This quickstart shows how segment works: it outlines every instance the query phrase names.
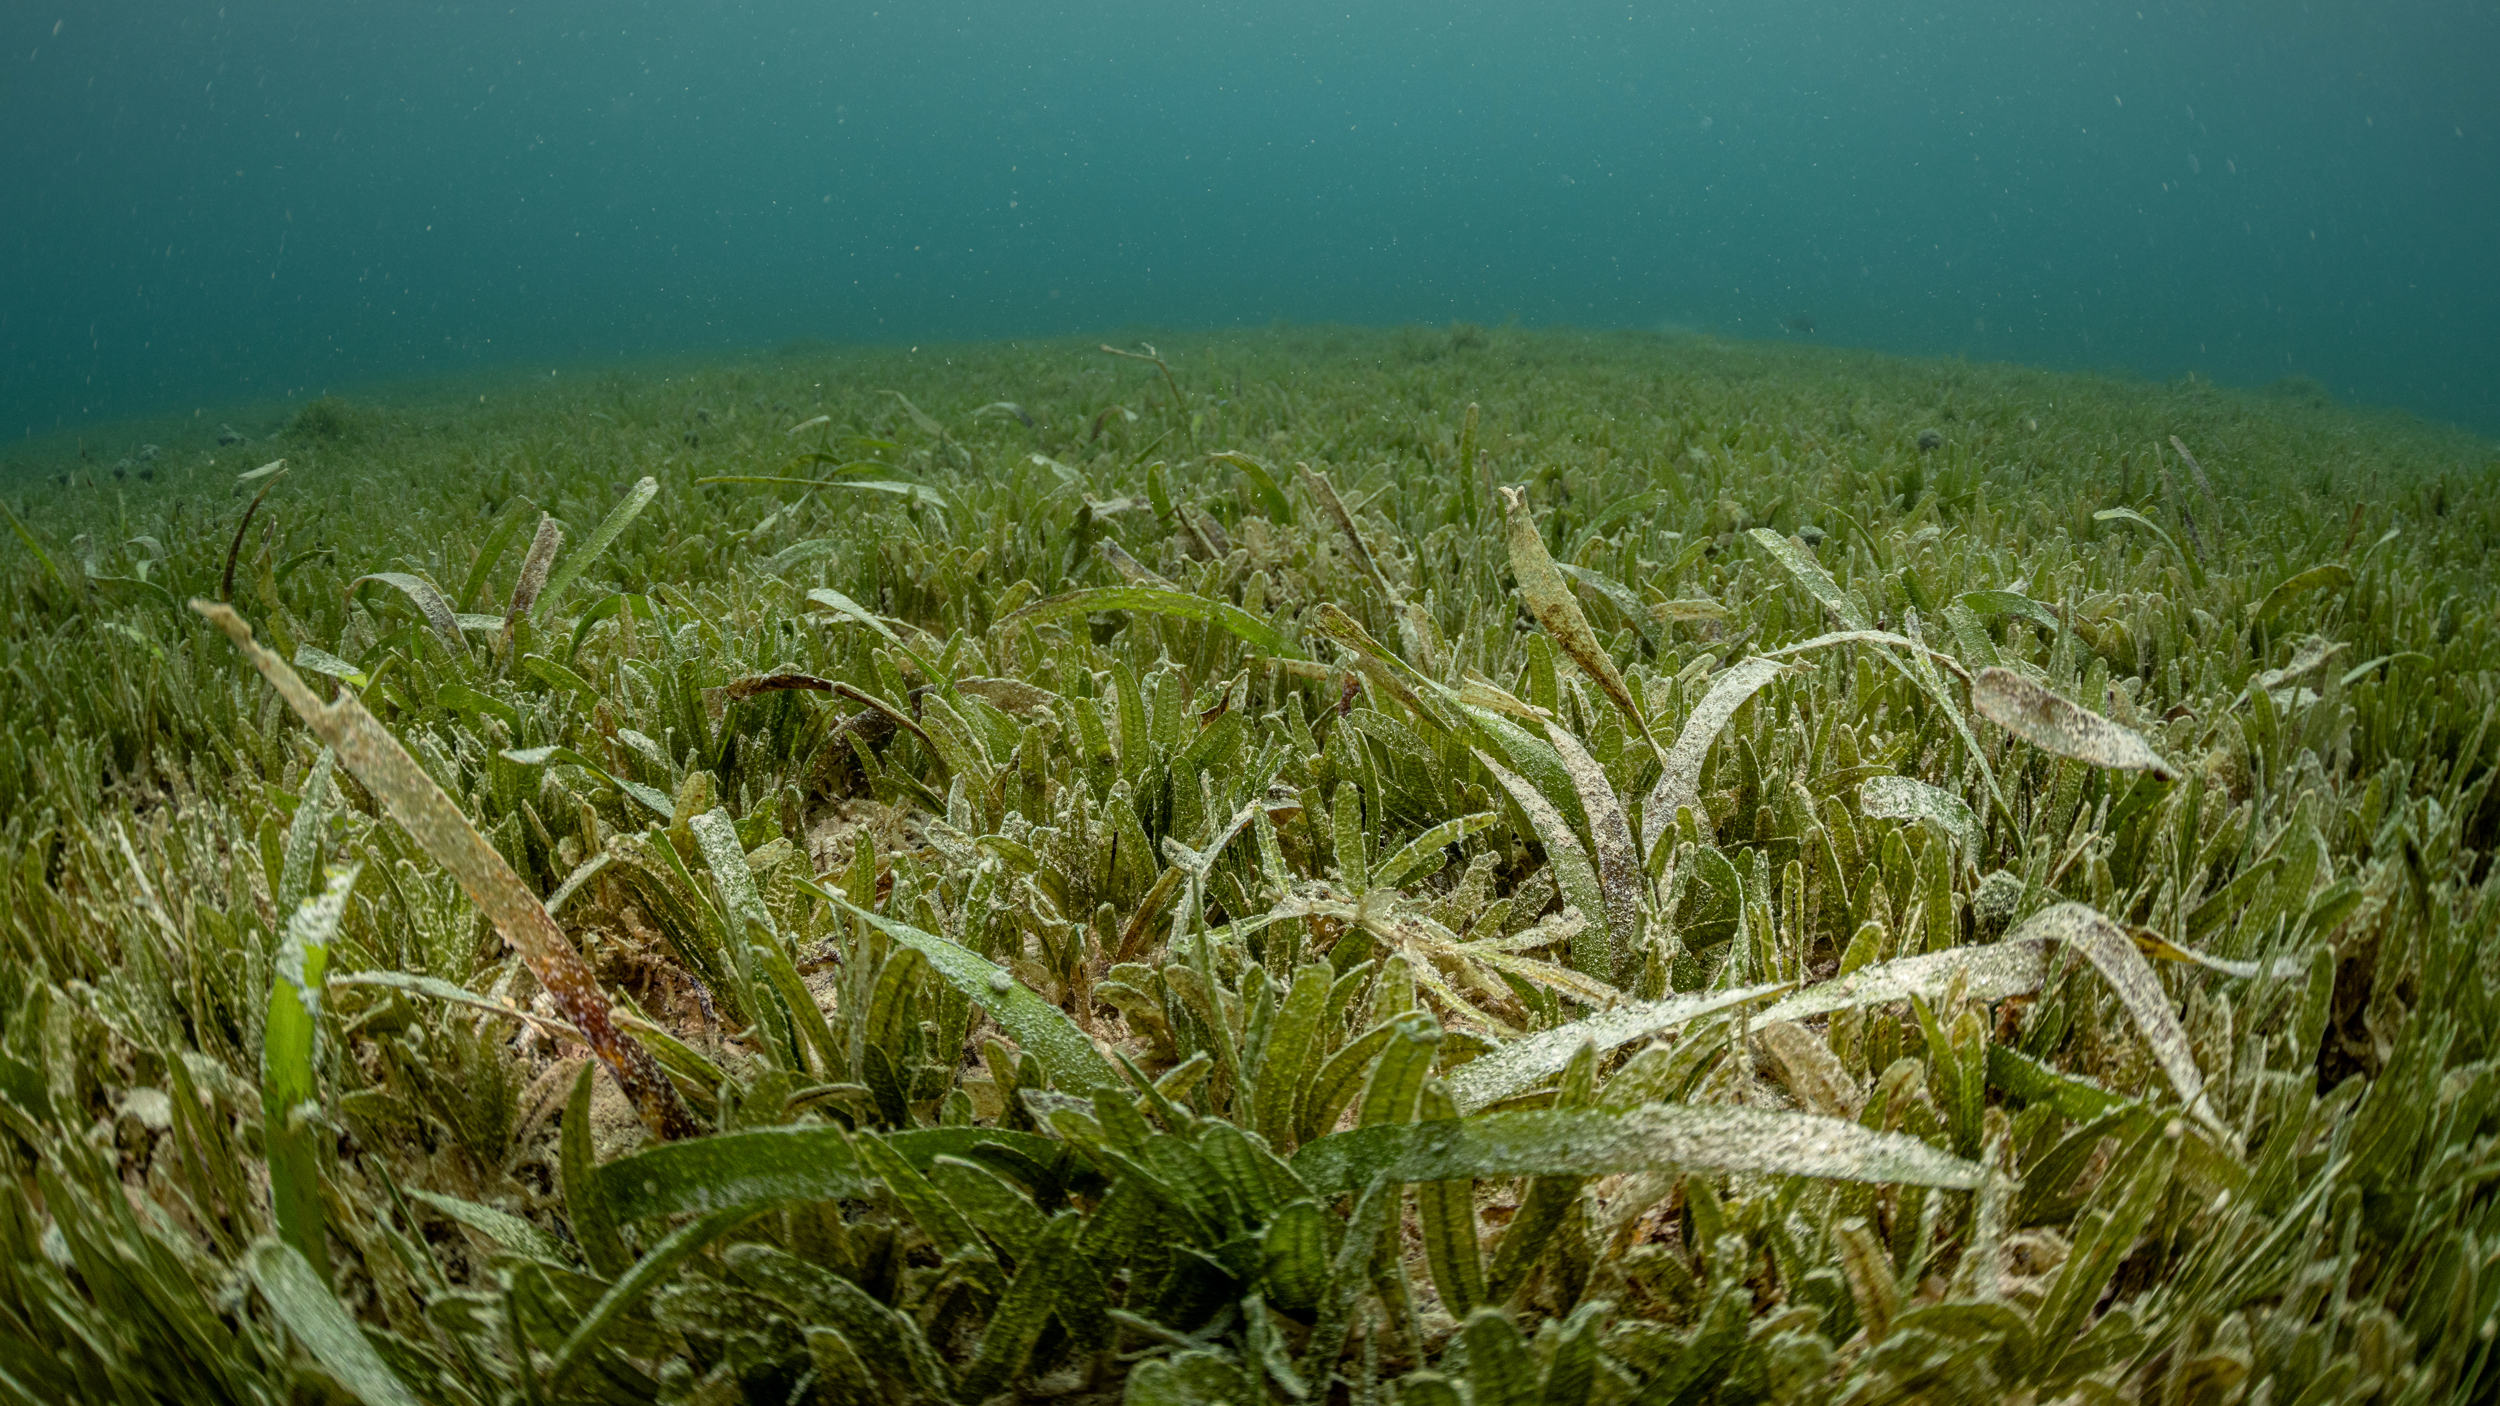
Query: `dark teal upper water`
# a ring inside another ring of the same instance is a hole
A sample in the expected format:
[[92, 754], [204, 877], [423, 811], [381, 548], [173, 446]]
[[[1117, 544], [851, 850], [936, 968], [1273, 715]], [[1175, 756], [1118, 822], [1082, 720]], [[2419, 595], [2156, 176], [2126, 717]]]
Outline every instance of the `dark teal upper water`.
[[1295, 321], [1656, 325], [2238, 383], [2308, 376], [2344, 397], [2500, 429], [2500, 11], [2488, 0], [2156, 4], [1751, 0], [1747, 3], [1150, 2], [345, 4], [340, 0], [66, 5], [9, 4], [0, 30], [0, 422], [12, 440], [113, 416], [502, 363], [564, 364], [800, 338], [879, 342]]

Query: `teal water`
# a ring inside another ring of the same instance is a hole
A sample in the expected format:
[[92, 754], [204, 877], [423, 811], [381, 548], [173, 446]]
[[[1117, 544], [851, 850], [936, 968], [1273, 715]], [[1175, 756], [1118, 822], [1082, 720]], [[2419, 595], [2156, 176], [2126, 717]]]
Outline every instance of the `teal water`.
[[1608, 3], [909, 3], [53, 3], [0, 14], [0, 427], [14, 440], [115, 416], [497, 365], [567, 365], [794, 340], [889, 342], [1309, 321], [1658, 326], [2246, 384], [2303, 376], [2346, 398], [2500, 430], [2500, 10], [2486, 0], [2385, 3]]

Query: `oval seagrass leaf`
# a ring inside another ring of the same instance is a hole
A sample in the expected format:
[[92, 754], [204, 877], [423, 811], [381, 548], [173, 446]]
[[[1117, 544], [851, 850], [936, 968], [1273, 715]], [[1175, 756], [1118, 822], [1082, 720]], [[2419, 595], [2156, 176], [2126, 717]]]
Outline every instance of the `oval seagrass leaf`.
[[2079, 950], [2112, 986], [2188, 1110], [2219, 1132], [2224, 1130], [2204, 1091], [2204, 1083], [2185, 1032], [2157, 976], [2136, 944], [2118, 924], [2088, 905], [2068, 902], [2048, 908], [2021, 923], [1998, 947], [2033, 938], [2064, 942]]
[[586, 756], [569, 747], [550, 746], [527, 749], [508, 749], [501, 753], [503, 759], [525, 766], [537, 766], [555, 762], [579, 766], [661, 817], [671, 817], [674, 812], [673, 800], [667, 794], [655, 788], [615, 776]]
[[1951, 793], [1911, 778], [1898, 776], [1879, 776], [1866, 779], [1858, 789], [1861, 808], [1868, 817], [1908, 821], [1933, 820], [1962, 843], [1965, 860], [1976, 861], [1981, 837], [1978, 819], [1965, 801]]
[[369, 1406], [420, 1406], [420, 1401], [373, 1346], [327, 1284], [297, 1250], [281, 1242], [263, 1238], [242, 1257], [245, 1272], [287, 1330], [333, 1376]]
[[1521, 594], [1533, 616], [1572, 660], [1602, 688], [1636, 730], [1655, 750], [1657, 745], [1630, 691], [1585, 618], [1566, 581], [1551, 559], [1520, 490], [1503, 486], [1509, 560]]
[[960, 945], [866, 909], [802, 877], [798, 886], [870, 925], [895, 942], [920, 953], [943, 979], [990, 1014], [1041, 1066], [1063, 1092], [1086, 1093], [1103, 1086], [1122, 1087], [1124, 1081], [1080, 1028], [1063, 1012], [999, 967]]
[[1767, 528], [1753, 528], [1748, 535], [1792, 580], [1820, 603], [1846, 631], [1863, 631], [1871, 629], [1871, 624], [1857, 604], [1846, 595], [1823, 567], [1793, 540]]
[[2136, 732], [2087, 709], [2010, 670], [1994, 666], [1980, 671], [1971, 684], [1974, 711], [2042, 750], [2111, 769], [2148, 771], [2162, 780], [2177, 780], [2180, 774]]
[[2096, 511], [2093, 516], [2095, 522], [2123, 522], [2148, 530], [2164, 544], [2173, 559], [2187, 570], [2193, 583], [2202, 586], [2204, 577], [2201, 562], [2181, 551], [2176, 541], [2165, 529], [2136, 511], [2122, 507]]
[[1669, 832], [1679, 807], [1691, 807], [1697, 820], [1707, 824], [1698, 793], [1700, 773], [1708, 750], [1731, 717], [1759, 689], [1786, 671], [1787, 666], [1773, 659], [1753, 655], [1717, 674], [1708, 692], [1690, 714], [1674, 746], [1666, 754], [1663, 773], [1643, 805], [1643, 853], [1654, 850], [1661, 836]]
[[1417, 1123], [1382, 1124], [1324, 1136], [1298, 1150], [1291, 1165], [1316, 1191], [1345, 1192], [1379, 1177], [1407, 1183], [1508, 1176], [1594, 1176], [1646, 1170], [1736, 1172], [1972, 1189], [1983, 1176], [1983, 1169], [1906, 1134], [1879, 1132], [1845, 1120], [1791, 1112], [1710, 1105], [1650, 1104], [1618, 1114], [1586, 1109], [1537, 1109]]
[[1725, 991], [1672, 996], [1659, 1001], [1618, 1007], [1510, 1042], [1451, 1071], [1444, 1082], [1461, 1113], [1472, 1112], [1522, 1092], [1561, 1072], [1580, 1048], [1593, 1043], [1601, 1055], [1624, 1044], [1657, 1035], [1698, 1018], [1776, 996], [1787, 988], [1780, 985], [1760, 985]]
[[998, 620], [992, 629], [999, 632], [1020, 624], [1038, 623], [1102, 611], [1135, 610], [1217, 626], [1266, 653], [1288, 657], [1299, 657], [1288, 641], [1265, 621], [1234, 605], [1184, 592], [1125, 586], [1079, 589], [1031, 603]]
[[[760, 1209], [777, 1204], [854, 1198], [867, 1194], [873, 1177], [860, 1166], [853, 1144], [863, 1136], [832, 1125], [787, 1125], [746, 1130], [646, 1148], [595, 1168], [601, 1201], [615, 1224], [698, 1213]], [[995, 1128], [956, 1125], [884, 1135], [882, 1141], [916, 1169], [925, 1169], [940, 1155], [972, 1157], [980, 1144], [1000, 1144], [1047, 1168], [1064, 1164], [1068, 1144], [1039, 1135]]]
[[574, 1261], [560, 1242], [527, 1220], [492, 1207], [446, 1194], [411, 1188], [407, 1196], [487, 1238], [505, 1250], [561, 1266]]
[[466, 654], [467, 650], [459, 618], [443, 595], [431, 582], [407, 573], [383, 572], [360, 576], [348, 584], [347, 591], [352, 596], [364, 583], [375, 582], [390, 586], [402, 592], [425, 618], [435, 635], [454, 653]]

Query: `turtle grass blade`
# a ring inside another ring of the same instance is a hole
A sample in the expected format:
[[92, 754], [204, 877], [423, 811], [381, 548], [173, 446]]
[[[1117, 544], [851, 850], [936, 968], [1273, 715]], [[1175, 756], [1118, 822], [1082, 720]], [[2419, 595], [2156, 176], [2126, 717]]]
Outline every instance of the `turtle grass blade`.
[[[1565, 901], [1578, 907], [1585, 918], [1604, 919], [1611, 909], [1599, 874], [1588, 852], [1558, 808], [1526, 780], [1503, 766], [1480, 747], [1473, 754], [1527, 817], [1532, 831], [1544, 849]], [[1578, 972], [1611, 980], [1618, 951], [1612, 929], [1593, 921], [1582, 940], [1573, 942], [1571, 964]]]
[[421, 1406], [421, 1401], [374, 1347], [332, 1291], [324, 1276], [292, 1246], [278, 1240], [261, 1240], [243, 1255], [243, 1271], [291, 1336], [304, 1346], [330, 1375], [368, 1406]]
[[2297, 599], [2314, 590], [2325, 589], [2339, 592], [2349, 590], [2354, 580], [2353, 571], [2342, 563], [2324, 563], [2298, 572], [2271, 588], [2263, 598], [2247, 607], [2248, 616], [2260, 624], [2270, 624]]
[[844, 896], [801, 877], [797, 886], [884, 934], [889, 939], [920, 954], [943, 979], [984, 1010], [1033, 1055], [1063, 1092], [1080, 1093], [1123, 1083], [1115, 1069], [1068, 1016], [1001, 968], [962, 946], [857, 905]]
[[2111, 985], [2186, 1108], [2218, 1133], [2226, 1131], [2206, 1095], [2203, 1077], [2186, 1033], [2158, 977], [2138, 947], [2116, 923], [2086, 904], [2062, 903], [2031, 916], [2007, 936], [2006, 943], [2033, 938], [2061, 941], [2077, 949]]
[[1505, 1043], [1498, 1049], [1460, 1065], [1446, 1077], [1446, 1084], [1461, 1113], [1472, 1113], [1529, 1090], [1564, 1070], [1580, 1048], [1593, 1044], [1600, 1055], [1628, 1043], [1662, 1034], [1700, 1018], [1777, 996], [1787, 987], [1767, 984], [1723, 991], [1672, 996], [1659, 1001], [1619, 1007]]
[[2042, 750], [2109, 769], [2146, 771], [2163, 780], [2179, 780], [2180, 773], [2150, 747], [2140, 734], [2076, 704], [2024, 676], [1998, 666], [1982, 669], [1972, 682], [1973, 708], [1982, 716]]
[[752, 1214], [742, 1208], [704, 1215], [671, 1231], [631, 1266], [601, 1296], [554, 1354], [547, 1373], [548, 1382], [560, 1388], [565, 1378], [591, 1353], [610, 1328], [647, 1293], [654, 1289], [683, 1262]]
[[278, 655], [256, 642], [249, 623], [223, 603], [194, 600], [192, 606], [221, 630], [415, 842], [450, 873], [526, 963], [567, 1020], [581, 1030], [655, 1135], [665, 1139], [692, 1134], [696, 1126], [679, 1096], [647, 1051], [617, 1029], [609, 1001], [594, 975], [529, 887], [399, 742], [351, 693], [325, 705]]
[[2192, 584], [2202, 589], [2206, 573], [2200, 559], [2182, 551], [2170, 533], [2154, 522], [2132, 509], [2121, 507], [2097, 511], [2092, 515], [2095, 522], [2121, 522], [2150, 531], [2167, 549], [2173, 561], [2181, 565], [2189, 575]]
[[[262, 1102], [272, 1206], [280, 1234], [326, 1282], [329, 1272], [322, 1191], [316, 1047], [324, 974], [330, 945], [336, 936], [358, 871], [352, 868], [332, 878], [324, 894], [307, 899], [288, 916], [284, 938], [273, 964], [262, 1060]], [[304, 808], [319, 807], [320, 799], [308, 793]]]
[[578, 766], [664, 819], [672, 816], [674, 808], [670, 796], [658, 789], [617, 777], [575, 749], [563, 746], [548, 746], [528, 749], [508, 750], [501, 753], [503, 759], [520, 765], [533, 767], [556, 763]]
[[1792, 1112], [1710, 1105], [1651, 1104], [1620, 1113], [1581, 1109], [1546, 1109], [1490, 1113], [1457, 1119], [1375, 1125], [1328, 1135], [1301, 1147], [1290, 1163], [1307, 1184], [1322, 1192], [1350, 1191], [1378, 1177], [1407, 1183], [1508, 1176], [1594, 1176], [1646, 1170], [1675, 1170], [1796, 1176], [1969, 1190], [1979, 1185], [1983, 1169], [1906, 1134], [1875, 1131], [1841, 1119]]
[[1708, 692], [1692, 710], [1675, 744], [1665, 757], [1662, 774], [1643, 805], [1643, 852], [1654, 854], [1661, 839], [1671, 831], [1678, 809], [1690, 808], [1696, 820], [1706, 822], [1699, 795], [1700, 772], [1709, 749], [1729, 720], [1758, 690], [1787, 671], [1787, 666], [1776, 660], [1754, 655], [1717, 674]]
[[1102, 611], [1133, 610], [1218, 626], [1267, 654], [1290, 658], [1300, 657], [1289, 641], [1266, 622], [1234, 605], [1183, 592], [1131, 586], [1080, 589], [1033, 602], [1001, 618], [994, 628], [1002, 632], [1024, 623], [1043, 623]]
[[894, 480], [812, 479], [767, 475], [727, 475], [698, 478], [694, 481], [697, 486], [736, 484], [802, 486], [814, 489], [855, 489], [885, 493], [925, 503], [940, 509], [952, 508], [952, 502], [945, 494], [931, 486], [915, 482]]
[[1906, 776], [1881, 776], [1867, 778], [1859, 787], [1860, 810], [1870, 818], [1933, 822], [1961, 843], [1964, 859], [1976, 861], [1982, 832], [1978, 819], [1966, 802], [1949, 792]]
[[351, 596], [366, 583], [380, 583], [400, 591], [419, 610], [435, 635], [451, 653], [465, 657], [468, 651], [458, 615], [434, 584], [420, 577], [404, 572], [381, 572], [357, 577], [346, 587]]
[[566, 592], [623, 534], [657, 495], [660, 488], [655, 477], [642, 477], [585, 541], [556, 567], [531, 607], [532, 619], [540, 620], [561, 601]]
[[504, 619], [502, 632], [503, 652], [509, 655], [520, 622], [529, 616], [546, 585], [564, 535], [561, 523], [543, 512], [517, 577]]
[[1587, 621], [1567, 583], [1549, 555], [1520, 489], [1501, 488], [1504, 503], [1509, 561], [1520, 592], [1532, 615], [1572, 660], [1598, 684], [1652, 750], [1659, 750], [1637, 701]]
[[1845, 594], [1819, 562], [1791, 539], [1767, 528], [1754, 528], [1748, 535], [1794, 582], [1817, 600], [1843, 629], [1849, 631], [1866, 631], [1873, 628], [1860, 606]]

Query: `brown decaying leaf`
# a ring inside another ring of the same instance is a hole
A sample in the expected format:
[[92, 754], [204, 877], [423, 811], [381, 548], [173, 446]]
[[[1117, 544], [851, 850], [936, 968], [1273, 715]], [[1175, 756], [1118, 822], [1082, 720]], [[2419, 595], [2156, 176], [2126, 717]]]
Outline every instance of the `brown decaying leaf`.
[[619, 1031], [609, 1000], [590, 969], [529, 887], [397, 740], [350, 692], [325, 705], [280, 656], [257, 643], [249, 623], [223, 603], [194, 599], [191, 606], [225, 634], [424, 851], [450, 872], [532, 971], [564, 1017], [582, 1032], [655, 1136], [665, 1140], [693, 1135], [699, 1130], [682, 1100], [649, 1052]]
[[2085, 708], [2006, 668], [1992, 667], [1981, 670], [1970, 686], [1973, 705], [1978, 714], [2044, 751], [2111, 769], [2148, 771], [2162, 780], [2177, 780], [2180, 774], [2154, 751], [2140, 734]]
[[515, 583], [502, 631], [500, 652], [508, 658], [519, 621], [529, 613], [545, 586], [564, 534], [562, 528], [552, 516], [543, 512]]

